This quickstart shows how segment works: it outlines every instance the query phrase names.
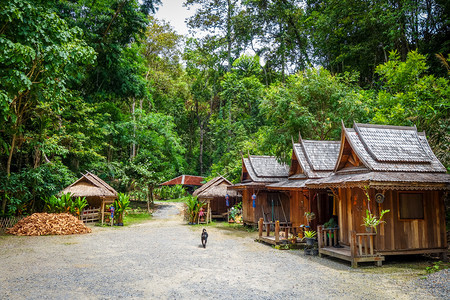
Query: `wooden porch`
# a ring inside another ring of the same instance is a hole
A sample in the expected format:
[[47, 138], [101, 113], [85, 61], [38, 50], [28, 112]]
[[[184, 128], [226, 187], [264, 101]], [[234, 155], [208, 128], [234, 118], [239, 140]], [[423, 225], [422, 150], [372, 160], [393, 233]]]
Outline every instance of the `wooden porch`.
[[352, 267], [357, 267], [359, 262], [375, 262], [376, 266], [381, 266], [386, 257], [378, 254], [374, 247], [374, 238], [377, 233], [357, 233], [354, 231], [351, 232], [351, 239], [350, 246], [344, 245], [340, 245], [338, 240], [339, 232], [339, 228], [327, 229], [323, 228], [323, 226], [318, 226], [318, 238], [319, 256], [325, 255], [337, 258], [351, 262]]
[[[289, 241], [288, 237], [290, 232], [292, 228], [292, 224], [289, 222], [278, 222], [280, 221], [272, 222], [265, 222], [261, 217], [258, 223], [258, 241], [266, 243], [273, 245], [278, 245], [283, 243], [287, 243]], [[274, 232], [271, 236], [271, 228], [274, 228]], [[297, 243], [300, 241], [297, 239]], [[283, 232], [285, 234], [280, 234]], [[265, 232], [265, 235], [262, 233]]]

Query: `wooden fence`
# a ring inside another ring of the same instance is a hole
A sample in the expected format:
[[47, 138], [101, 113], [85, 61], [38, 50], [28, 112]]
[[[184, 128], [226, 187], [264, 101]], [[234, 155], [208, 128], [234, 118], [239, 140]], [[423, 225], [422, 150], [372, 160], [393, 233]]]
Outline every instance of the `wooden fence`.
[[24, 218], [24, 216], [20, 216], [18, 217], [14, 217], [0, 218], [0, 231], [6, 231], [6, 229], [12, 227], [19, 221]]
[[100, 208], [89, 208], [83, 210], [80, 216], [80, 218], [83, 222], [84, 223], [98, 222], [100, 219]]

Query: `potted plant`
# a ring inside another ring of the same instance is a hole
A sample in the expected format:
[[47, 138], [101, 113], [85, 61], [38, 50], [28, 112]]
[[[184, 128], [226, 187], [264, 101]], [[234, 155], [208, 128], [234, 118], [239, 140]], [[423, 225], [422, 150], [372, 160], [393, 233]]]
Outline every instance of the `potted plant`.
[[315, 219], [315, 217], [316, 217], [314, 212], [305, 212], [305, 214], [304, 214], [307, 220], [308, 224], [309, 227], [311, 221]]
[[314, 245], [315, 239], [316, 233], [317, 235], [316, 231], [311, 231], [311, 230], [309, 231], [305, 231], [304, 234], [304, 239], [306, 239], [306, 244], [311, 246]]
[[366, 210], [366, 215], [367, 216], [363, 217], [363, 224], [361, 224], [361, 226], [365, 226], [367, 232], [372, 232], [373, 229], [377, 234], [377, 226], [382, 223], [386, 223], [386, 222], [382, 220], [384, 214], [390, 212], [390, 210], [383, 210], [381, 211], [379, 219], [375, 216], [367, 209]]
[[239, 203], [231, 208], [229, 212], [229, 223], [232, 223], [237, 222], [235, 223], [240, 223], [242, 219], [241, 215], [242, 211], [241, 213], [242, 202]]
[[369, 188], [370, 187], [366, 186], [364, 188], [364, 192], [366, 196], [368, 201], [367, 204], [368, 208], [366, 210], [366, 215], [363, 219], [363, 224], [361, 224], [361, 226], [365, 226], [367, 232], [372, 232], [373, 229], [377, 234], [377, 226], [382, 223], [386, 223], [386, 222], [382, 220], [384, 214], [390, 212], [390, 210], [382, 210], [380, 214], [380, 217], [378, 218], [373, 214], [372, 213], [370, 209], [370, 203]]

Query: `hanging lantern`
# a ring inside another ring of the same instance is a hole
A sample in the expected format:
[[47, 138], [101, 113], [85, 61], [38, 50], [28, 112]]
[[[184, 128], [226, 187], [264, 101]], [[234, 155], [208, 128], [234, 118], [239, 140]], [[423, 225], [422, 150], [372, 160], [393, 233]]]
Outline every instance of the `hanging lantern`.
[[226, 206], [229, 207], [229, 196], [227, 193], [225, 197], [226, 202]]
[[252, 203], [253, 208], [257, 207], [256, 206], [256, 195], [254, 194], [253, 193], [252, 198], [253, 202]]

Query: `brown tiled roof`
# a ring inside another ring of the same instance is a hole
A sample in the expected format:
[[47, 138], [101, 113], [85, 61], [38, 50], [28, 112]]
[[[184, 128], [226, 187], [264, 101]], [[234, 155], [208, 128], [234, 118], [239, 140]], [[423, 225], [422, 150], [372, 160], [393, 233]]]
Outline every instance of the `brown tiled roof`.
[[197, 186], [201, 186], [203, 185], [202, 182], [204, 179], [204, 178], [199, 176], [185, 175], [181, 175], [177, 177], [165, 182], [160, 184], [161, 185], [186, 185]]

